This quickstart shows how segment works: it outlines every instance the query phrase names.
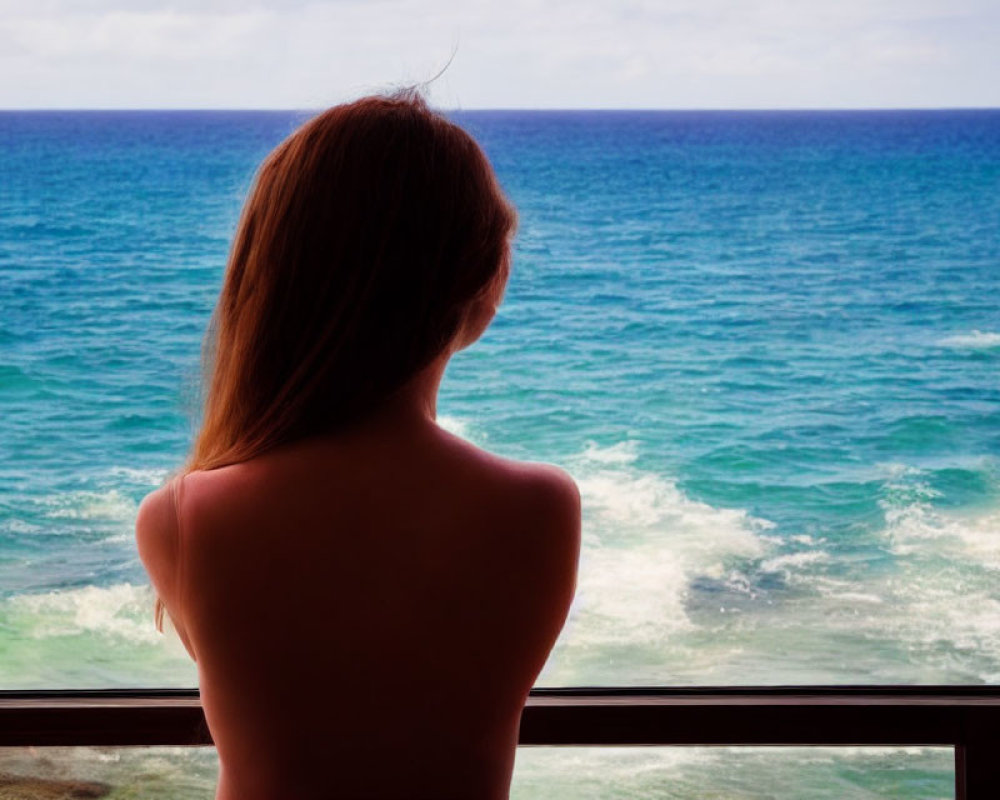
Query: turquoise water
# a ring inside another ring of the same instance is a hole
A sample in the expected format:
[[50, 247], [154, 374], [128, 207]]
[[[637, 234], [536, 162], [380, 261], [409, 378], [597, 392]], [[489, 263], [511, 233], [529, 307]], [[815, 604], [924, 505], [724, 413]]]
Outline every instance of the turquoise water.
[[[484, 144], [521, 215], [512, 280], [498, 318], [480, 344], [453, 360], [438, 403], [444, 425], [504, 455], [557, 462], [574, 473], [583, 491], [585, 540], [577, 601], [540, 684], [998, 683], [1000, 668], [1000, 111], [962, 112], [469, 112], [457, 116]], [[192, 434], [201, 336], [218, 288], [231, 233], [256, 163], [303, 118], [289, 113], [0, 113], [0, 687], [193, 685], [194, 673], [176, 639], [158, 637], [149, 624], [151, 601], [130, 533], [138, 501], [181, 461]]]

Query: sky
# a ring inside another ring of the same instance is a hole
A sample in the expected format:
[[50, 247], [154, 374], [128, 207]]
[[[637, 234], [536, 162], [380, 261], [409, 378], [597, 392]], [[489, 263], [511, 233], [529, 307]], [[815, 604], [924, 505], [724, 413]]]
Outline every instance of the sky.
[[1000, 106], [1000, 0], [510, 0], [0, 0], [0, 108], [246, 108], [315, 109], [369, 93], [429, 80], [447, 64], [444, 74], [430, 85], [430, 100], [442, 108], [923, 108]]

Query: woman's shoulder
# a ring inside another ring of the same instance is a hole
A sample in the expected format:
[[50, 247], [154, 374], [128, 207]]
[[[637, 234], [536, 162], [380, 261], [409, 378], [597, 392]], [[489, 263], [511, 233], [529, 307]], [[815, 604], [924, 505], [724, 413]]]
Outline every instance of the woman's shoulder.
[[512, 496], [524, 517], [542, 524], [553, 532], [568, 535], [578, 535], [581, 515], [581, 497], [576, 482], [565, 470], [552, 464], [537, 462], [511, 462], [508, 466], [510, 476], [508, 482]]
[[516, 508], [521, 508], [527, 515], [536, 516], [540, 513], [563, 515], [570, 521], [580, 515], [580, 493], [575, 481], [567, 471], [550, 463], [514, 460], [497, 455], [444, 430], [443, 439], [452, 450], [456, 459], [463, 462], [469, 474], [473, 474], [509, 501], [516, 500]]
[[182, 529], [188, 529], [194, 518], [200, 519], [206, 515], [224, 518], [232, 515], [250, 497], [254, 496], [266, 482], [266, 475], [256, 460], [236, 463], [205, 470], [199, 469], [189, 471], [179, 478], [176, 495], [179, 524]]
[[185, 475], [180, 473], [172, 476], [160, 487], [146, 495], [138, 507], [135, 523], [135, 532], [140, 558], [151, 571], [172, 570], [179, 555], [181, 522], [180, 518], [182, 497], [185, 487]]
[[553, 464], [504, 458], [455, 437], [452, 445], [464, 451], [461, 456], [467, 464], [466, 502], [475, 508], [475, 523], [494, 534], [488, 537], [498, 557], [511, 560], [528, 580], [528, 572], [536, 572], [539, 579], [551, 580], [552, 574], [563, 574], [568, 582], [551, 587], [559, 594], [574, 581], [581, 540], [581, 496], [576, 483], [568, 472]]
[[[379, 452], [377, 448], [344, 450], [321, 440], [302, 443], [262, 457], [209, 470], [194, 470], [179, 479], [178, 493], [183, 497], [175, 509], [181, 528], [228, 528], [231, 522], [266, 515], [268, 506], [279, 505], [278, 498], [289, 499], [318, 493], [332, 506], [337, 505], [337, 496], [352, 497], [374, 494], [390, 500], [423, 496], [428, 504], [447, 503], [467, 509], [466, 521], [512, 531], [545, 531], [547, 540], [579, 537], [580, 495], [574, 479], [563, 469], [553, 464], [506, 459], [442, 429], [429, 439], [423, 438], [399, 449]], [[171, 493], [167, 488], [146, 499], [152, 516], [161, 516]]]

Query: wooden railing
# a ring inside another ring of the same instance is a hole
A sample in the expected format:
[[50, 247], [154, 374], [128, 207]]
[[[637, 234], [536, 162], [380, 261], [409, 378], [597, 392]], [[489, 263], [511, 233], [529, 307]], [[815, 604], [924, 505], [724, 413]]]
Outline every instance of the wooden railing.
[[[955, 749], [956, 800], [995, 800], [1000, 797], [1000, 687], [872, 686], [832, 687], [805, 686], [753, 688], [603, 688], [535, 689], [522, 714], [520, 744], [525, 745], [591, 746], [637, 745], [754, 746], [949, 746]], [[196, 690], [97, 690], [89, 691], [0, 691], [0, 746], [94, 745], [113, 746], [160, 745], [211, 745]]]

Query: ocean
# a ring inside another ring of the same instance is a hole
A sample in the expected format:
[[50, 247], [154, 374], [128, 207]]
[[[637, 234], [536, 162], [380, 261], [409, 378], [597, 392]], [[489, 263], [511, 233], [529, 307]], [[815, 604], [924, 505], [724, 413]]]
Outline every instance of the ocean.
[[[578, 479], [584, 502], [584, 544], [576, 602], [539, 685], [997, 684], [1000, 669], [1000, 110], [875, 112], [462, 112], [451, 115], [481, 141], [521, 216], [511, 280], [499, 315], [480, 343], [453, 358], [438, 405], [443, 426], [503, 456], [560, 463]], [[139, 501], [182, 462], [197, 415], [200, 342], [217, 293], [240, 206], [261, 159], [308, 115], [287, 112], [0, 112], [0, 688], [194, 686], [195, 673], [176, 637], [154, 632], [151, 598], [131, 529]], [[654, 750], [521, 750], [512, 797], [951, 798], [951, 753], [946, 750]], [[79, 751], [64, 756], [78, 773], [114, 764], [116, 785], [174, 768], [186, 781], [148, 797], [211, 797], [211, 751]], [[2, 766], [27, 756], [7, 752]]]

